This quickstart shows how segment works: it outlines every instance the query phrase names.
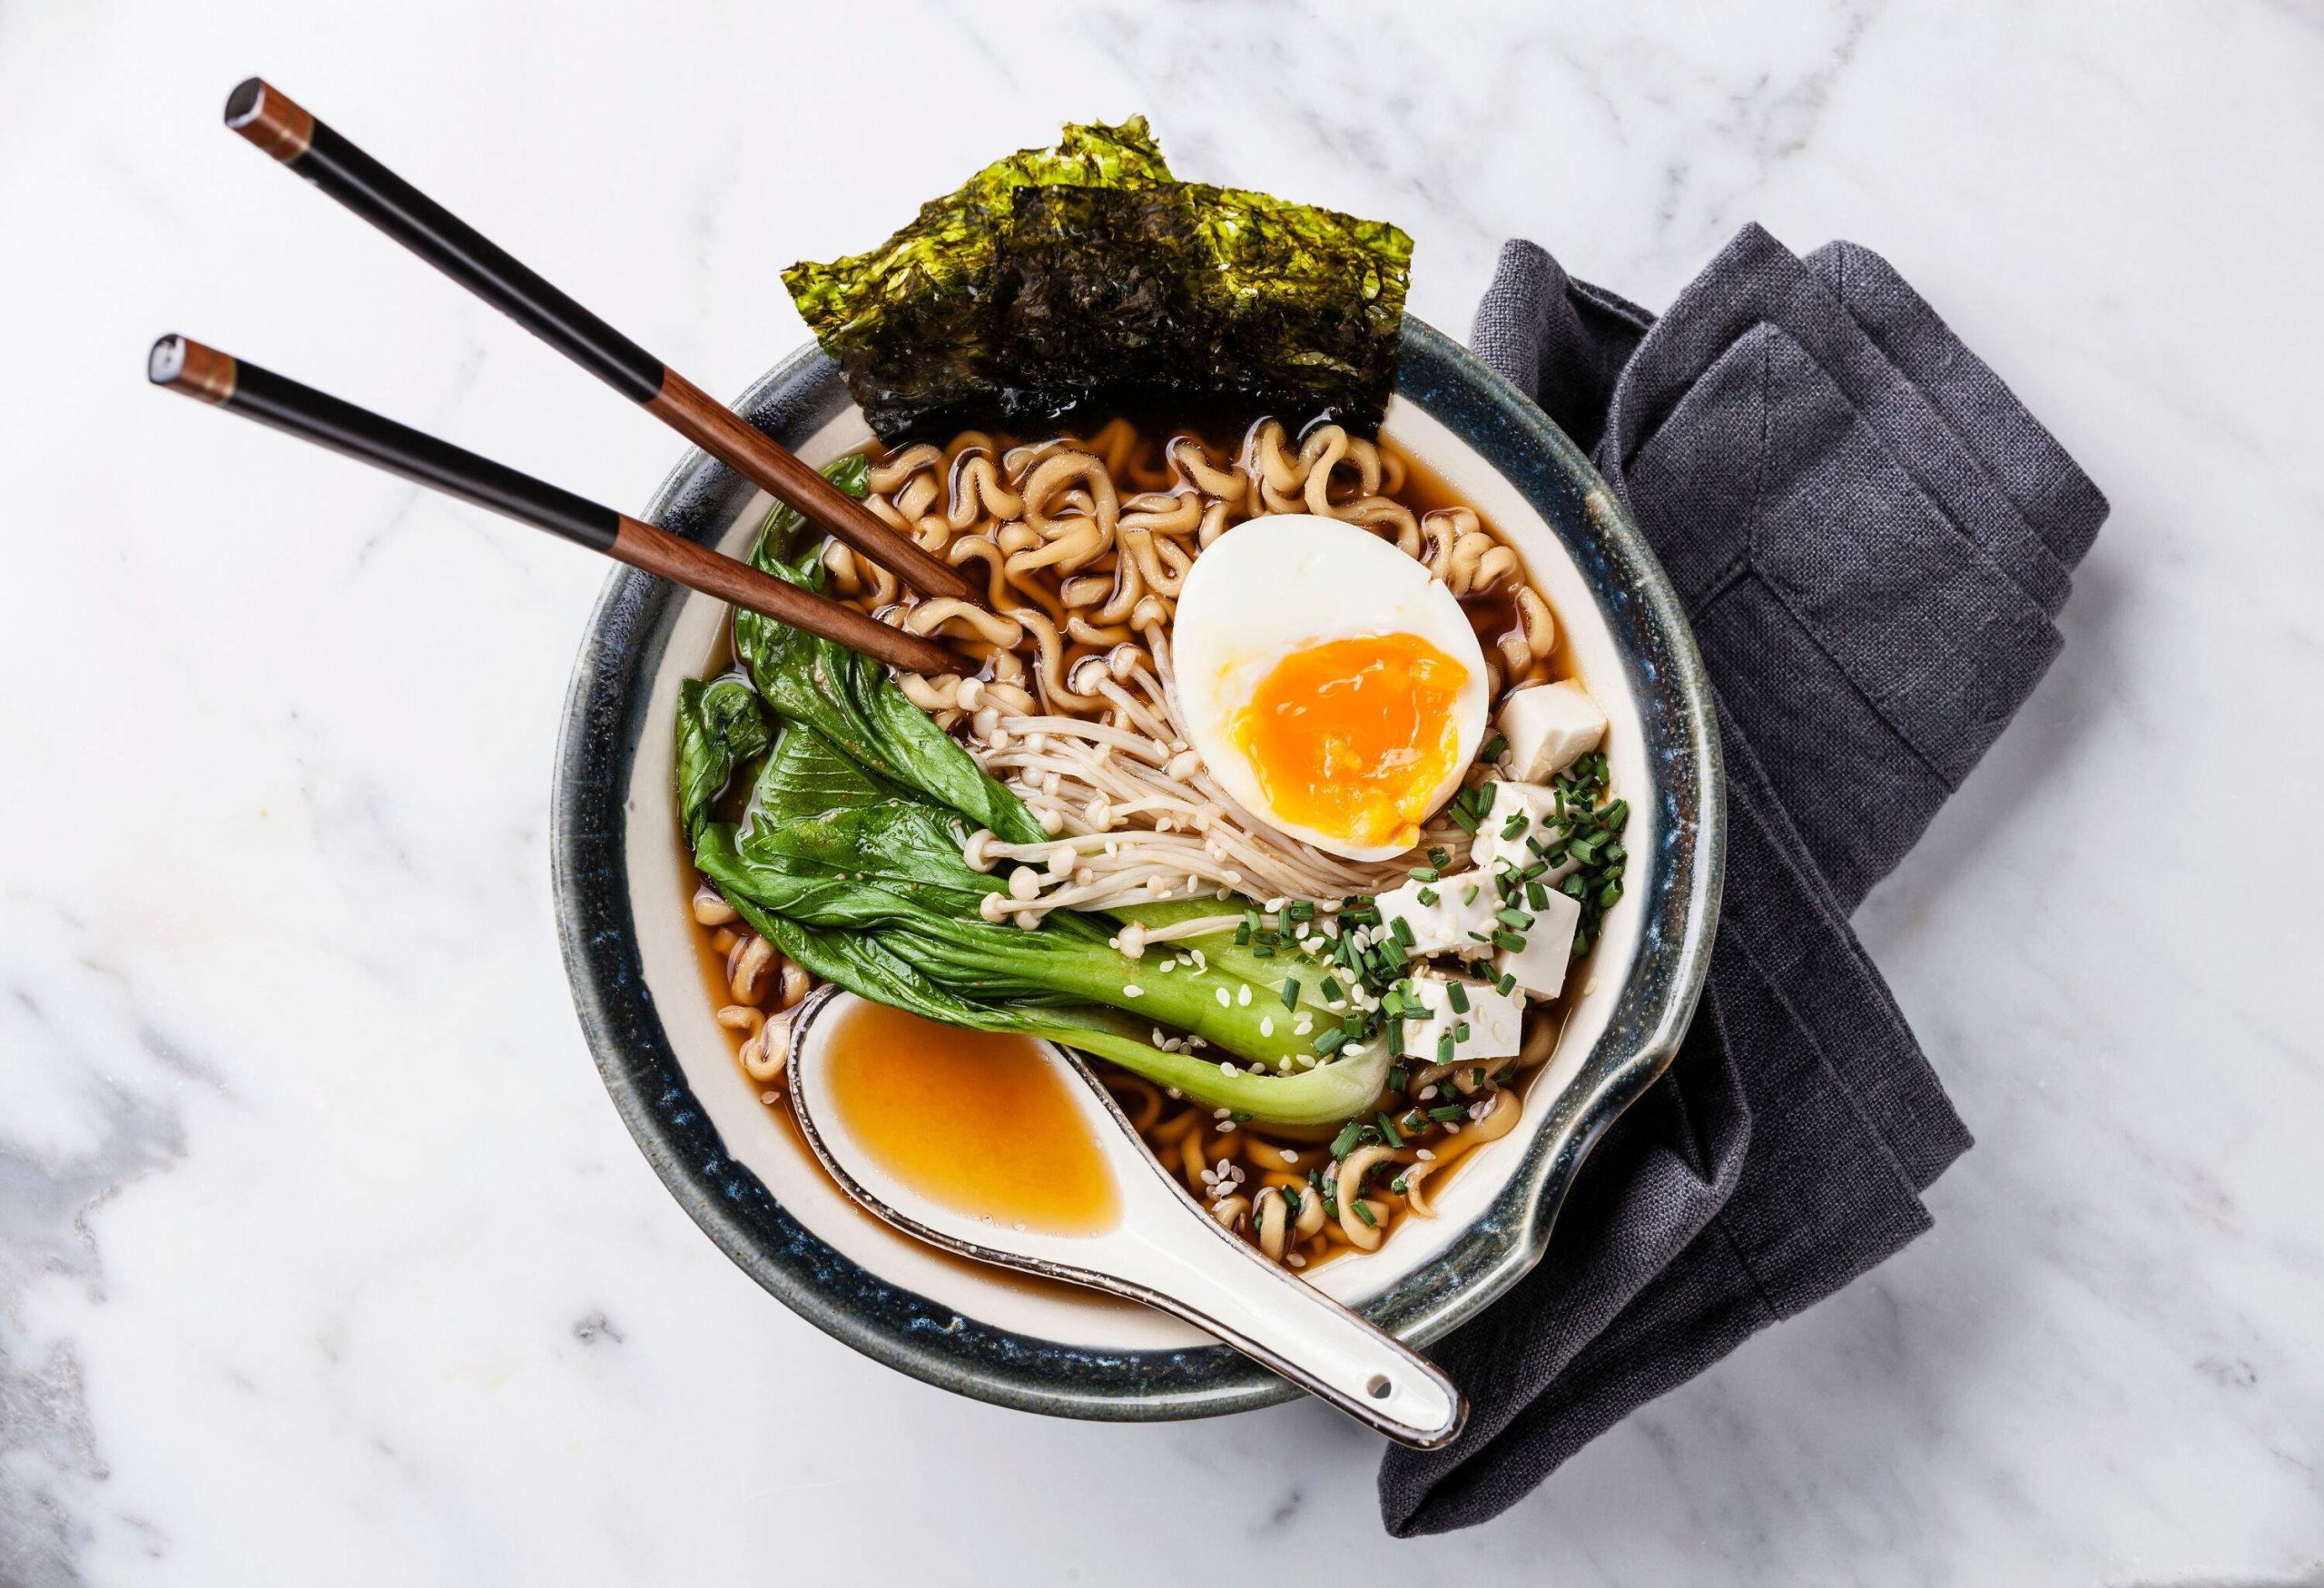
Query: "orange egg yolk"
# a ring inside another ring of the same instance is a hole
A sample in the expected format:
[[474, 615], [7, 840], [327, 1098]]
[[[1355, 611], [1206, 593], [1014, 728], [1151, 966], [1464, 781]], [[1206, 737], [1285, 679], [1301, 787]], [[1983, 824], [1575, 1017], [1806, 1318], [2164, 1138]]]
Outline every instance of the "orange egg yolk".
[[1230, 724], [1231, 735], [1256, 776], [1273, 817], [1363, 846], [1408, 846], [1417, 841], [1432, 794], [1454, 769], [1458, 749], [1458, 696], [1469, 676], [1468, 669], [1419, 636], [1389, 634], [1334, 639], [1286, 655], [1275, 664]]

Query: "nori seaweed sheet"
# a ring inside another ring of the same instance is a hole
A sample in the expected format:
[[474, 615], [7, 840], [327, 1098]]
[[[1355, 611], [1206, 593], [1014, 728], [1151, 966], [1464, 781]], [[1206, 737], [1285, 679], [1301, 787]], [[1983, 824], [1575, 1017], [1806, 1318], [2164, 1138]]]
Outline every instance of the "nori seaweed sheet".
[[1069, 126], [1059, 150], [1021, 152], [984, 170], [959, 192], [923, 206], [919, 218], [871, 253], [784, 272], [799, 307], [880, 435], [888, 440], [979, 425], [1024, 428], [1092, 409], [1161, 410], [1210, 418], [1272, 412], [1295, 426], [1325, 416], [1367, 431], [1375, 427], [1393, 387], [1412, 241], [1398, 228], [1257, 193], [1172, 181], [1142, 117], [1118, 127]]
[[997, 322], [992, 301], [1000, 243], [1010, 227], [1014, 192], [1032, 184], [1069, 183], [1126, 188], [1170, 180], [1170, 173], [1142, 115], [1118, 126], [1068, 124], [1056, 150], [1023, 150], [984, 167], [958, 191], [923, 204], [914, 221], [873, 251], [823, 264], [802, 261], [783, 273], [796, 305], [825, 351], [840, 362], [852, 395], [881, 437], [891, 439], [930, 415], [972, 412], [1001, 380], [992, 360]]
[[1011, 420], [1053, 419], [1076, 409], [1160, 399], [1216, 411], [1272, 412], [1294, 423], [1327, 417], [1367, 430], [1375, 426], [1392, 389], [1412, 243], [1398, 228], [1255, 193], [1186, 182], [1129, 190], [1074, 186], [1019, 190], [1014, 196], [1011, 230], [1000, 246], [1000, 350], [1008, 379], [1002, 408]]

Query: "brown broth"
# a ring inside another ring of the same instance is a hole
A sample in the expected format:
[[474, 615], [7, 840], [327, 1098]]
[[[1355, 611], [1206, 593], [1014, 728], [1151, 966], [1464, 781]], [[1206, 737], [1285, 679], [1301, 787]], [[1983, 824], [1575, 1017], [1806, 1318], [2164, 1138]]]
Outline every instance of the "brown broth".
[[840, 1017], [826, 1060], [832, 1105], [850, 1136], [899, 1181], [953, 1211], [1049, 1234], [1088, 1235], [1111, 1228], [1121, 1217], [1118, 1189], [1066, 1075], [1027, 1037], [951, 1029], [882, 1005], [862, 1001]]

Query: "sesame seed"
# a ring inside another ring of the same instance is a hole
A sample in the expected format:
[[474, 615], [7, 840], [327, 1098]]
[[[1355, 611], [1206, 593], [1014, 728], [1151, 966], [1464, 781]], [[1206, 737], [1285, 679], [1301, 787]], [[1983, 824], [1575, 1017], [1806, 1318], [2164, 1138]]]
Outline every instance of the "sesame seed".
[[1142, 987], [1134, 983], [1126, 983], [1123, 989], [1124, 996], [1134, 999], [1144, 996], [1144, 991]]
[[1264, 1017], [1260, 1025], [1260, 1033], [1263, 1038], [1272, 1037], [1274, 1033], [1274, 1022], [1272, 1017]]
[[1225, 988], [1219, 988], [1215, 991], [1215, 995], [1217, 1001], [1222, 1007], [1230, 1007], [1232, 1001], [1229, 994]]
[[1250, 985], [1246, 982], [1239, 985], [1236, 996], [1235, 1002], [1240, 1007], [1249, 1007], [1252, 1001], [1252, 994]]
[[1432, 1149], [1423, 1148], [1416, 1150], [1416, 1158], [1422, 1161], [1434, 1161], [1435, 1156]]
[[1284, 1149], [1281, 1154], [1283, 1160], [1287, 1164], [1295, 1164], [1300, 1160], [1300, 1155], [1296, 1150]]

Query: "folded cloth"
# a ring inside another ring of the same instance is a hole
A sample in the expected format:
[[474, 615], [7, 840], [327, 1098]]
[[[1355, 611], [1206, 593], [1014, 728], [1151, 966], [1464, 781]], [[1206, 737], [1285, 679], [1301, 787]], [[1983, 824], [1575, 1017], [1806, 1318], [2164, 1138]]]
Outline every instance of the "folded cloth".
[[1846, 917], [1898, 862], [2033, 689], [2060, 645], [2053, 622], [2108, 507], [2089, 478], [1885, 260], [1844, 242], [1799, 259], [1755, 225], [1737, 237], [1659, 320], [1610, 291], [1572, 280], [1538, 246], [1512, 241], [1474, 321], [1472, 346], [1588, 449], [1669, 569], [1696, 630], [1718, 697], [1730, 815], [1724, 904], [1706, 990], [1680, 1052], [1665, 1076], [1607, 1132], [1576, 1179], [1546, 1258], [1508, 1295], [1435, 1351], [1472, 1404], [1463, 1435], [1442, 1452], [1390, 1451], [1379, 1480], [1384, 1523], [1400, 1536], [1450, 1531], [1497, 1515], [1620, 1417], [1706, 1369], [1756, 1331], [1829, 1295], [1929, 1228], [1920, 1195], [1971, 1141]]

